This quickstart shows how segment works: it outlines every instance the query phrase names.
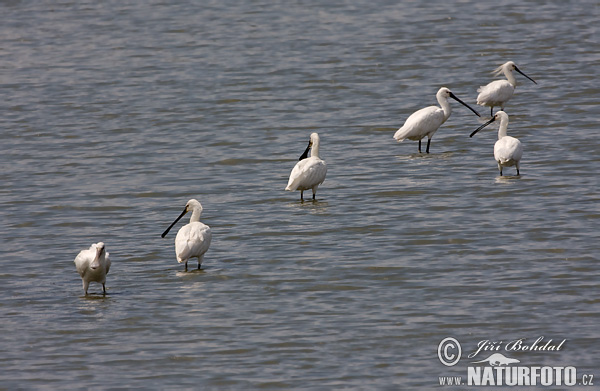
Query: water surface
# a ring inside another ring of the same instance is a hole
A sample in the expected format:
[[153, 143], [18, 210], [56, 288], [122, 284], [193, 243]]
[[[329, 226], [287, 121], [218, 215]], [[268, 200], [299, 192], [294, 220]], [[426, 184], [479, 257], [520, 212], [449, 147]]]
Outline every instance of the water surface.
[[[440, 340], [452, 335], [469, 347], [484, 339], [551, 338], [568, 340], [563, 352], [513, 355], [528, 365], [574, 365], [580, 373], [598, 373], [599, 254], [598, 61], [598, 3], [593, 1], [413, 2], [200, 2], [121, 3], [10, 1], [1, 3], [0, 48], [0, 140], [0, 257], [4, 266], [0, 274], [0, 388], [278, 389], [433, 389], [442, 375], [463, 375], [466, 363], [450, 370], [439, 362], [436, 352]], [[539, 84], [517, 75], [519, 87], [505, 109], [510, 116], [509, 134], [522, 140], [525, 150], [519, 178], [511, 167], [500, 178], [492, 154], [497, 129], [490, 126], [473, 138], [467, 137], [482, 122], [454, 101], [452, 115], [433, 138], [430, 154], [419, 154], [414, 140], [397, 144], [391, 137], [413, 111], [435, 103], [435, 92], [444, 85], [475, 108], [476, 88], [493, 80], [491, 70], [510, 59]], [[213, 242], [200, 271], [183, 272], [173, 253], [175, 230], [164, 240], [159, 236], [191, 197], [204, 204], [203, 221], [213, 229]], [[330, 169], [315, 202], [299, 202], [299, 194], [283, 191], [289, 173], [315, 130], [322, 138], [321, 154]], [[94, 284], [85, 298], [73, 262], [77, 251], [104, 240], [113, 263], [107, 282], [107, 296]]]

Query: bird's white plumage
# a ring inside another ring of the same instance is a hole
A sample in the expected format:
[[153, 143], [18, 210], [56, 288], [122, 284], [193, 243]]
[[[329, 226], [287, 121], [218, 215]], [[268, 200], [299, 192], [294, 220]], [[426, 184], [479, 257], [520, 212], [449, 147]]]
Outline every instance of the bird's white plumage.
[[501, 167], [508, 167], [518, 165], [521, 159], [523, 151], [521, 142], [517, 139], [513, 137], [509, 136], [505, 136], [495, 142], [494, 149], [494, 157], [500, 168]]
[[441, 87], [436, 94], [436, 98], [440, 106], [430, 106], [419, 110], [410, 115], [402, 127], [395, 132], [393, 138], [400, 142], [406, 139], [419, 141], [419, 152], [421, 152], [421, 139], [428, 136], [427, 154], [429, 151], [429, 147], [431, 139], [440, 126], [451, 116], [451, 108], [448, 99], [451, 97], [467, 107], [476, 114], [479, 115], [476, 111], [456, 97], [447, 87]]
[[314, 200], [318, 186], [324, 182], [326, 176], [327, 170], [326, 162], [319, 157], [320, 139], [318, 133], [312, 133], [310, 137], [309, 147], [311, 156], [297, 162], [291, 172], [288, 183], [285, 190], [290, 191], [301, 190], [301, 199], [304, 190], [312, 189]]
[[90, 282], [96, 282], [102, 284], [104, 293], [106, 293], [105, 285], [106, 281], [106, 276], [108, 273], [110, 268], [111, 262], [109, 258], [109, 253], [105, 251], [105, 246], [103, 242], [97, 242], [99, 243], [92, 244], [89, 249], [83, 250], [79, 252], [74, 261], [77, 271], [82, 279], [84, 292], [87, 296], [88, 287]]
[[190, 222], [182, 227], [178, 232], [175, 239], [175, 250], [178, 263], [185, 263], [185, 268], [187, 271], [187, 263], [190, 258], [198, 258], [198, 268], [200, 268], [205, 254], [208, 250], [212, 239], [212, 235], [210, 227], [199, 220], [203, 209], [199, 201], [191, 198], [186, 204], [184, 210], [181, 214], [162, 235], [164, 237], [168, 232], [187, 212], [192, 211]]
[[509, 120], [508, 115], [503, 111], [498, 111], [494, 116], [494, 117], [474, 131], [471, 135], [471, 137], [479, 131], [498, 119], [500, 122], [498, 133], [498, 139], [495, 143], [494, 148], [494, 157], [501, 175], [503, 167], [515, 166], [517, 171], [517, 175], [520, 175], [519, 170], [519, 165], [523, 152], [523, 148], [521, 142], [515, 138], [507, 135], [507, 131]]
[[212, 234], [209, 226], [200, 222], [191, 222], [183, 227], [177, 233], [175, 241], [175, 248], [177, 260], [179, 263], [186, 262], [190, 258], [197, 257], [200, 265], [203, 257], [209, 248], [212, 238]]
[[438, 129], [448, 118], [440, 107], [434, 106], [430, 106], [419, 110], [410, 115], [401, 128], [397, 130], [393, 137], [399, 142], [403, 141], [404, 139], [415, 140], [420, 140], [426, 136], [431, 138]]
[[482, 106], [493, 107], [491, 108], [499, 106], [504, 110], [504, 105], [513, 95], [515, 88], [508, 80], [496, 80], [485, 86], [481, 86], [478, 90], [479, 94], [477, 98], [477, 104]]
[[507, 80], [496, 80], [478, 89], [477, 104], [483, 106], [491, 107], [491, 111], [493, 114], [493, 108], [499, 106], [503, 111], [505, 105], [513, 96], [517, 83], [516, 79], [513, 72], [516, 71], [529, 79], [533, 82], [537, 84], [535, 81], [520, 71], [513, 61], [509, 61], [498, 67], [494, 72], [495, 75], [504, 74]]
[[509, 121], [508, 115], [503, 110], [496, 113], [500, 120], [500, 125], [498, 133], [498, 139], [494, 146], [494, 157], [502, 176], [502, 167], [508, 167], [515, 166], [517, 170], [517, 174], [519, 174], [519, 165], [523, 152], [522, 143], [517, 139], [507, 135], [507, 129]]
[[291, 172], [289, 181], [286, 190], [290, 191], [301, 190], [307, 190], [319, 185], [324, 181], [326, 173], [326, 163], [320, 159], [312, 156], [297, 163]]

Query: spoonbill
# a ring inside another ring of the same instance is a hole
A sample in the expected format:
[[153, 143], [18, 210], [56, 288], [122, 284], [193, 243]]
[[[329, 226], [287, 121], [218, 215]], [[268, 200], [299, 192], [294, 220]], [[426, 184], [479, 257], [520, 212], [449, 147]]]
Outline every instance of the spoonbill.
[[[303, 200], [303, 194], [304, 190], [312, 189], [313, 196], [313, 200], [315, 200], [317, 188], [325, 179], [327, 171], [327, 166], [324, 160], [320, 159], [319, 154], [320, 139], [318, 133], [311, 133], [308, 146], [291, 172], [287, 186], [284, 190], [289, 191], [301, 190], [301, 200]], [[311, 156], [307, 157], [310, 149]]]
[[482, 86], [476, 91], [480, 93], [477, 98], [477, 104], [483, 106], [489, 106], [491, 109], [490, 115], [493, 116], [493, 110], [494, 106], [500, 106], [502, 111], [504, 109], [504, 105], [513, 96], [517, 83], [513, 71], [516, 71], [530, 80], [535, 84], [538, 84], [534, 80], [522, 72], [513, 61], [508, 61], [496, 69], [493, 73], [496, 76], [502, 73], [506, 76], [507, 80], [497, 80], [490, 83], [485, 86]]
[[498, 111], [492, 119], [482, 125], [470, 134], [470, 138], [479, 131], [496, 120], [500, 120], [500, 124], [498, 134], [498, 139], [494, 146], [494, 157], [498, 165], [500, 172], [500, 176], [502, 176], [502, 168], [505, 167], [516, 166], [517, 175], [520, 175], [519, 170], [519, 163], [522, 156], [523, 150], [521, 142], [515, 138], [507, 135], [507, 129], [509, 121], [508, 115], [503, 111]]
[[109, 258], [109, 254], [106, 250], [103, 242], [97, 242], [99, 243], [92, 244], [89, 249], [80, 251], [74, 261], [77, 270], [82, 279], [84, 292], [87, 295], [89, 283], [94, 282], [101, 283], [103, 288], [103, 294], [106, 295], [106, 290], [105, 286], [106, 278], [110, 268], [111, 262]]
[[189, 258], [198, 258], [198, 269], [200, 269], [203, 258], [211, 243], [212, 235], [210, 227], [200, 222], [200, 217], [203, 210], [200, 202], [195, 199], [190, 199], [186, 204], [184, 210], [177, 218], [164, 232], [160, 237], [164, 238], [175, 224], [188, 212], [192, 211], [189, 224], [184, 225], [178, 232], [175, 239], [175, 250], [178, 263], [184, 262], [186, 272]]
[[419, 141], [418, 150], [421, 154], [421, 138], [428, 137], [426, 152], [429, 153], [431, 139], [440, 126], [451, 116], [451, 108], [447, 98], [452, 98], [468, 108], [480, 117], [480, 114], [453, 94], [451, 90], [445, 87], [441, 87], [438, 91], [436, 95], [437, 100], [441, 107], [434, 106], [430, 106], [419, 110], [410, 115], [402, 127], [394, 134], [393, 138], [400, 142], [406, 139]]

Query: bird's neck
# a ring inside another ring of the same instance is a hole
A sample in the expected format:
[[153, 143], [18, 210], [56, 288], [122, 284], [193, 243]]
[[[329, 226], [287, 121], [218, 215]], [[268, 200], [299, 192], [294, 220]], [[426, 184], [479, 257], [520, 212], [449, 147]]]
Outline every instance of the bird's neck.
[[507, 134], [508, 120], [506, 120], [502, 119], [500, 124], [498, 134], [498, 140], [500, 140], [502, 138], [507, 136]]
[[314, 142], [311, 148], [311, 157], [314, 157], [319, 158], [319, 142]]
[[507, 71], [506, 70], [505, 75], [509, 83], [514, 87], [516, 87], [517, 82], [515, 77], [512, 71]]
[[449, 117], [451, 114], [451, 107], [449, 102], [448, 99], [439, 99], [438, 102], [440, 105], [443, 111], [444, 115], [444, 121], [446, 121]]
[[195, 222], [199, 222], [200, 220], [201, 212], [202, 211], [198, 209], [194, 209], [190, 218], [190, 223]]

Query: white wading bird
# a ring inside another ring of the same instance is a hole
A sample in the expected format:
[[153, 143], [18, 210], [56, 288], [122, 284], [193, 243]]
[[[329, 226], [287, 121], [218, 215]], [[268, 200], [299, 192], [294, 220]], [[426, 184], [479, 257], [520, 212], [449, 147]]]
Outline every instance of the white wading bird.
[[103, 242], [99, 242], [91, 245], [89, 249], [80, 251], [74, 261], [76, 268], [82, 279], [84, 292], [87, 295], [89, 283], [94, 282], [101, 283], [103, 288], [103, 294], [106, 294], [105, 281], [106, 283], [106, 276], [109, 271], [111, 263], [109, 258], [109, 254], [106, 250]]
[[503, 111], [498, 111], [493, 118], [481, 126], [471, 133], [470, 138], [479, 131], [496, 120], [500, 119], [500, 124], [498, 134], [498, 139], [494, 146], [494, 157], [498, 165], [500, 172], [500, 176], [502, 176], [502, 168], [505, 167], [516, 166], [517, 175], [520, 175], [519, 170], [519, 163], [522, 156], [523, 150], [521, 142], [515, 138], [507, 135], [507, 129], [509, 121], [508, 115]]
[[410, 115], [402, 127], [394, 134], [393, 138], [400, 142], [406, 139], [419, 141], [418, 150], [421, 154], [421, 138], [428, 137], [426, 152], [429, 153], [431, 139], [440, 126], [451, 116], [451, 109], [448, 100], [451, 97], [474, 112], [478, 117], [480, 114], [453, 94], [451, 90], [445, 87], [441, 87], [438, 91], [436, 95], [437, 100], [441, 107], [434, 106], [430, 106], [419, 110]]
[[[315, 200], [317, 188], [325, 179], [327, 171], [327, 164], [319, 156], [320, 139], [318, 133], [311, 133], [308, 146], [291, 172], [287, 186], [284, 190], [291, 191], [300, 190], [301, 194], [301, 200], [303, 200], [303, 190], [312, 189], [313, 196], [313, 200]], [[309, 150], [311, 151], [311, 156], [307, 158]]]
[[530, 80], [534, 83], [537, 84], [533, 79], [526, 75], [518, 68], [514, 62], [509, 61], [496, 69], [493, 73], [496, 76], [502, 73], [506, 76], [507, 80], [497, 80], [490, 83], [485, 86], [482, 86], [476, 91], [480, 93], [477, 98], [477, 104], [483, 106], [487, 106], [491, 108], [490, 116], [493, 116], [493, 108], [496, 106], [500, 106], [502, 111], [504, 109], [504, 105], [512, 97], [517, 84], [513, 71], [516, 71]]
[[211, 243], [212, 235], [210, 227], [200, 222], [201, 213], [203, 209], [199, 201], [191, 198], [187, 203], [183, 211], [179, 216], [164, 232], [160, 237], [164, 238], [170, 230], [187, 212], [192, 211], [189, 224], [184, 225], [178, 232], [175, 239], [175, 249], [177, 261], [180, 263], [184, 262], [186, 271], [189, 258], [198, 258], [198, 269], [200, 269], [203, 258]]

